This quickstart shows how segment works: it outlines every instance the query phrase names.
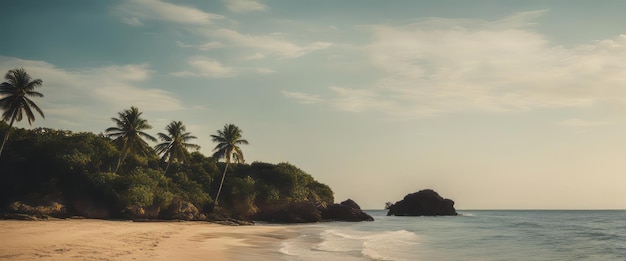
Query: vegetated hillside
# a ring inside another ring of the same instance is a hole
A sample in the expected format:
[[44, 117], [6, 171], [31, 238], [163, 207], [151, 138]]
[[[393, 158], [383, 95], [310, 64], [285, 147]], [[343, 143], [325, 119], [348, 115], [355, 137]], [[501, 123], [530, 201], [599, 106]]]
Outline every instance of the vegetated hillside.
[[[153, 151], [144, 156], [136, 154], [129, 155], [116, 173], [114, 173], [120, 153], [111, 140], [103, 135], [86, 132], [76, 133], [68, 131], [43, 128], [29, 130], [13, 128], [0, 161], [0, 204], [5, 208], [20, 208], [14, 203], [18, 201], [31, 206], [50, 204], [55, 201], [63, 205], [54, 215], [77, 215], [100, 218], [148, 218], [205, 219], [212, 211], [213, 201], [225, 165], [198, 152], [190, 153], [188, 159], [184, 164], [172, 163], [164, 176], [166, 165]], [[259, 209], [273, 204], [305, 201], [333, 203], [333, 192], [328, 186], [318, 182], [310, 175], [296, 167], [287, 163], [274, 164], [255, 162], [251, 164], [231, 164], [225, 178], [219, 206], [232, 216], [245, 219], [250, 217]], [[9, 129], [6, 123], [0, 121], [0, 137]]]

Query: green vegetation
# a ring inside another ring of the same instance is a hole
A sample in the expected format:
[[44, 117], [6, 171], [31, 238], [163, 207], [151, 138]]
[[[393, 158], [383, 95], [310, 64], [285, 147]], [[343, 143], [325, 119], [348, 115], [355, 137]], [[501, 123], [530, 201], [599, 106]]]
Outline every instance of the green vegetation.
[[[118, 147], [117, 141], [106, 136], [85, 132], [76, 133], [68, 131], [39, 128], [29, 130], [13, 129], [12, 139], [7, 143], [5, 155], [0, 160], [0, 205], [5, 206], [15, 201], [39, 202], [43, 199], [63, 202], [70, 213], [91, 217], [122, 218], [142, 216], [133, 211], [140, 209], [140, 213], [157, 212], [151, 217], [172, 218], [164, 213], [178, 202], [189, 202], [201, 213], [209, 213], [220, 184], [220, 169], [226, 169], [226, 164], [230, 164], [229, 175], [224, 177], [220, 206], [237, 218], [248, 218], [259, 209], [269, 205], [301, 201], [334, 202], [332, 189], [314, 180], [312, 176], [294, 166], [287, 163], [272, 164], [257, 162], [250, 164], [231, 162], [218, 163], [215, 158], [205, 156], [198, 152], [187, 153], [184, 161], [172, 160], [166, 177], [163, 172], [165, 166], [154, 151], [147, 153], [128, 153], [123, 165], [115, 173], [123, 147]], [[0, 134], [4, 134], [10, 129], [6, 123], [0, 121]], [[96, 209], [105, 215], [94, 215]]]
[[[28, 97], [44, 97], [41, 93], [34, 91], [35, 88], [41, 86], [43, 82], [39, 79], [32, 80], [29, 74], [22, 68], [17, 68], [8, 71], [5, 76], [6, 82], [0, 83], [0, 107], [3, 111], [2, 118], [3, 121], [10, 121], [9, 126], [9, 130], [13, 126], [14, 120], [21, 121], [25, 113], [30, 125], [35, 119], [34, 113], [32, 111], [31, 107], [35, 109], [44, 119], [45, 117], [43, 111]], [[0, 150], [0, 156], [9, 136], [9, 131], [4, 134], [4, 138]]]
[[[30, 124], [34, 119], [33, 108], [43, 117], [43, 111], [28, 97], [44, 97], [41, 93], [34, 91], [35, 87], [41, 86], [42, 79], [32, 80], [23, 68], [9, 70], [5, 77], [7, 81], [0, 84], [0, 107], [3, 111], [0, 132], [4, 137], [0, 153], [5, 149], [5, 154], [0, 159], [0, 208], [10, 206], [25, 206], [20, 201], [36, 204], [64, 204], [68, 215], [79, 215], [95, 218], [163, 218], [204, 219], [213, 210], [221, 194], [223, 199], [222, 209], [239, 218], [250, 218], [259, 209], [270, 205], [303, 201], [312, 201], [324, 204], [334, 203], [333, 192], [329, 187], [314, 180], [310, 175], [287, 163], [274, 164], [255, 162], [249, 165], [244, 163], [244, 157], [240, 145], [249, 143], [242, 136], [242, 130], [234, 124], [227, 124], [215, 135], [211, 135], [212, 141], [217, 143], [212, 157], [207, 157], [196, 151], [189, 153], [189, 149], [198, 150], [200, 146], [188, 142], [196, 137], [191, 135], [181, 121], [172, 121], [165, 129], [167, 133], [157, 133], [161, 142], [152, 149], [144, 139], [155, 142], [155, 138], [145, 131], [153, 128], [134, 105], [118, 113], [118, 117], [112, 119], [116, 126], [105, 129], [105, 134], [37, 128], [30, 130], [14, 128], [12, 139], [7, 141], [15, 120], [21, 121], [25, 113]], [[227, 178], [226, 173], [232, 163], [231, 173]], [[221, 179], [215, 179], [222, 169]], [[217, 162], [224, 158], [224, 163]]]
[[244, 163], [244, 158], [242, 150], [237, 146], [243, 144], [248, 144], [247, 140], [242, 139], [242, 131], [238, 127], [233, 124], [228, 124], [224, 126], [223, 130], [218, 130], [216, 135], [211, 135], [212, 141], [218, 143], [214, 150], [213, 158], [218, 159], [225, 159], [226, 163], [218, 191], [216, 195], [215, 202], [216, 206], [218, 203], [218, 199], [220, 195], [222, 188], [227, 169], [232, 159], [236, 163]]
[[198, 138], [186, 132], [186, 128], [181, 121], [172, 121], [166, 128], [167, 134], [162, 133], [158, 133], [158, 136], [163, 142], [155, 146], [155, 149], [158, 154], [162, 154], [162, 159], [163, 161], [167, 160], [167, 164], [163, 173], [166, 174], [169, 167], [173, 161], [183, 163], [188, 156], [188, 152], [187, 149], [193, 149], [197, 150], [201, 148], [199, 145], [187, 143], [189, 140]]
[[138, 108], [131, 106], [131, 108], [118, 113], [118, 118], [112, 118], [110, 119], [116, 123], [116, 127], [111, 127], [106, 129], [107, 137], [114, 139], [114, 140], [120, 149], [120, 156], [114, 172], [116, 173], [121, 165], [129, 154], [130, 153], [141, 153], [146, 156], [150, 150], [150, 146], [142, 139], [145, 138], [151, 141], [156, 141], [155, 138], [143, 131], [144, 130], [153, 128], [148, 124], [146, 120], [141, 117], [142, 112], [139, 112]]

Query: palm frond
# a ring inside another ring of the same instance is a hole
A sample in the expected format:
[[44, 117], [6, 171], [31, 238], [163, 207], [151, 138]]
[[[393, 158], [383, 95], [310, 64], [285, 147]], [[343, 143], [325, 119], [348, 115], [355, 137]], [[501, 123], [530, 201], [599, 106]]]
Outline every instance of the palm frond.
[[23, 119], [23, 115], [25, 114], [30, 125], [35, 119], [32, 109], [35, 109], [44, 119], [45, 117], [43, 111], [31, 100], [27, 97], [44, 97], [41, 93], [34, 91], [35, 88], [42, 85], [43, 81], [39, 79], [35, 79], [33, 80], [24, 68], [16, 68], [8, 71], [5, 75], [6, 82], [0, 83], [0, 95], [4, 97], [0, 101], [0, 108], [4, 111], [2, 118], [6, 121], [13, 120], [20, 121]]
[[[31, 100], [25, 97], [24, 98], [29, 106], [25, 106], [27, 107], [31, 106], [29, 107], [35, 108], [35, 110], [43, 117], [41, 118], [45, 118], [45, 116], [42, 110]], [[34, 117], [33, 115], [33, 119], [34, 121]]]
[[185, 162], [188, 153], [187, 148], [199, 148], [199, 146], [194, 144], [184, 143], [190, 139], [194, 139], [197, 137], [189, 135], [191, 133], [186, 132], [186, 128], [184, 124], [180, 121], [173, 121], [165, 127], [167, 134], [163, 133], [156, 134], [163, 143], [157, 145], [155, 148], [158, 154], [162, 154], [162, 160], [174, 161], [181, 162]]

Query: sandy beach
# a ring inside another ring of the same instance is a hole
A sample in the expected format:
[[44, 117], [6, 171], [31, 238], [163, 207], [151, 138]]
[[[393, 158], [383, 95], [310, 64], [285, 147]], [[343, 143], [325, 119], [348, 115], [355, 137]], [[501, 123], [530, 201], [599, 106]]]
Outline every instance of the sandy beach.
[[282, 239], [288, 238], [291, 233], [285, 226], [227, 226], [202, 222], [146, 222], [87, 220], [59, 220], [38, 222], [5, 220], [0, 221], [0, 260], [33, 260], [37, 259], [50, 260], [253, 260], [266, 259], [280, 255], [276, 250]]

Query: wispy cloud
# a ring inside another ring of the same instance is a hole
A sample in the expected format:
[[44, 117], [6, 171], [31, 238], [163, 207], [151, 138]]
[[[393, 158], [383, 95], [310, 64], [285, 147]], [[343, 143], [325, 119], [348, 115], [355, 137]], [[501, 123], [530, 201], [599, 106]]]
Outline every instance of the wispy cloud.
[[571, 119], [566, 120], [556, 123], [559, 125], [565, 126], [580, 127], [599, 126], [606, 125], [610, 125], [616, 123], [613, 121], [591, 121], [577, 118], [573, 118]]
[[205, 25], [212, 24], [214, 20], [225, 18], [220, 15], [205, 12], [197, 8], [181, 5], [173, 4], [158, 0], [128, 0], [119, 6], [118, 9], [122, 14], [131, 16], [130, 20], [127, 18], [123, 18], [123, 21], [132, 25], [137, 25], [140, 23], [139, 19], [146, 20], [161, 20], [178, 23], [185, 24]]
[[173, 73], [174, 76], [179, 76], [183, 77], [188, 76], [200, 77], [215, 78], [227, 78], [236, 76], [236, 71], [234, 68], [222, 65], [220, 62], [209, 58], [197, 56], [198, 57], [192, 57], [188, 59], [188, 63], [192, 69], [189, 71], [182, 71]]
[[264, 54], [260, 53], [256, 53], [252, 55], [246, 57], [245, 59], [252, 60], [262, 59], [266, 57]]
[[210, 38], [218, 38], [223, 40], [234, 46], [248, 48], [258, 50], [261, 54], [264, 52], [287, 58], [293, 58], [301, 56], [311, 52], [328, 48], [334, 44], [327, 42], [317, 42], [299, 45], [282, 38], [282, 35], [273, 34], [261, 35], [244, 34], [232, 29], [221, 28], [216, 30], [204, 30], [203, 33]]
[[127, 24], [133, 26], [141, 26], [144, 24], [136, 17], [132, 17], [128, 18], [122, 18], [122, 21]]
[[319, 95], [310, 94], [299, 92], [292, 92], [284, 90], [280, 92], [286, 97], [294, 99], [303, 104], [307, 104], [318, 103], [323, 101], [323, 99], [319, 97]]
[[176, 41], [177, 46], [181, 48], [189, 48], [193, 47], [193, 45], [187, 44], [183, 42], [179, 41]]
[[198, 49], [205, 51], [208, 50], [222, 47], [223, 46], [220, 42], [212, 41], [207, 43], [206, 43], [199, 46]]
[[15, 67], [24, 67], [32, 77], [43, 79], [43, 85], [40, 90], [45, 96], [35, 102], [46, 112], [46, 125], [52, 126], [54, 122], [59, 123], [57, 127], [67, 126], [69, 124], [78, 126], [88, 122], [101, 121], [107, 121], [107, 117], [94, 119], [92, 115], [102, 115], [102, 111], [110, 111], [112, 107], [118, 110], [134, 105], [144, 111], [161, 112], [175, 111], [184, 109], [182, 103], [174, 94], [160, 89], [145, 87], [143, 85], [153, 73], [146, 64], [116, 65], [78, 70], [67, 70], [43, 61], [24, 60], [16, 58], [0, 56], [0, 70], [5, 72]]
[[519, 13], [511, 17], [492, 22], [479, 20], [475, 21], [435, 18], [403, 26], [378, 25], [369, 27], [374, 40], [362, 49], [368, 57], [370, 64], [381, 77], [372, 85], [340, 87], [331, 87], [335, 97], [327, 97], [333, 107], [341, 110], [357, 112], [366, 111], [377, 111], [391, 115], [406, 117], [417, 117], [432, 116], [450, 112], [473, 111], [503, 112], [543, 108], [588, 107], [606, 100], [626, 103], [626, 78], [626, 65], [621, 58], [626, 57], [626, 35], [569, 48], [553, 45], [542, 35], [532, 30], [532, 19], [545, 11]]
[[225, 5], [231, 12], [242, 13], [246, 13], [256, 11], [262, 11], [267, 9], [267, 6], [257, 1], [251, 0], [222, 0], [222, 1]]

